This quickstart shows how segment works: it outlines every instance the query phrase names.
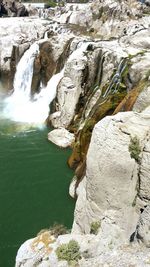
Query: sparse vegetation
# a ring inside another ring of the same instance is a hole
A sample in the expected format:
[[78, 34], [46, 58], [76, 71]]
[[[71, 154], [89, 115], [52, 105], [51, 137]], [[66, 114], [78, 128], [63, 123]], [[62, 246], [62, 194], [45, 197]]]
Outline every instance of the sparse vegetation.
[[99, 229], [101, 225], [100, 221], [94, 221], [96, 222], [92, 222], [90, 228], [90, 233], [92, 234], [96, 234], [94, 235], [98, 234]]
[[58, 260], [65, 260], [69, 263], [67, 264], [73, 265], [77, 263], [77, 262], [81, 257], [80, 251], [80, 247], [77, 241], [73, 240], [70, 240], [68, 244], [63, 244], [59, 246], [56, 250], [56, 254], [58, 258]]
[[135, 137], [131, 137], [130, 143], [129, 146], [129, 150], [131, 158], [134, 158], [138, 163], [139, 159], [139, 156], [141, 152], [140, 143], [138, 138], [137, 137], [136, 135]]
[[62, 224], [54, 223], [53, 226], [51, 226], [49, 230], [50, 230], [52, 236], [53, 234], [56, 238], [60, 235], [62, 235], [68, 233], [68, 232], [67, 228], [63, 225]]
[[51, 0], [46, 0], [45, 3], [45, 8], [49, 8], [49, 7], [53, 8], [57, 6], [57, 3], [55, 1]]

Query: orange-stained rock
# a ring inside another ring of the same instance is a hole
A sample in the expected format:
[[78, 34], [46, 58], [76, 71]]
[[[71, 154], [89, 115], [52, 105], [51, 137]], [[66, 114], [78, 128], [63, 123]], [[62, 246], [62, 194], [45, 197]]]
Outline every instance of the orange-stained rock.
[[143, 81], [140, 81], [138, 85], [131, 90], [125, 97], [117, 107], [114, 112], [113, 114], [115, 114], [119, 112], [126, 111], [131, 111], [139, 95], [142, 91], [146, 85], [147, 82], [145, 80], [141, 80]]

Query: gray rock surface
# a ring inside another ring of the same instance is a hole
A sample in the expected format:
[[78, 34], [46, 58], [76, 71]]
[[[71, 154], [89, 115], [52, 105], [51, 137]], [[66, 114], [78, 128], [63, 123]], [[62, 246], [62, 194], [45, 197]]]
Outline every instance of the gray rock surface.
[[[0, 67], [2, 71], [6, 71], [10, 70], [10, 61], [12, 53], [13, 46], [21, 46], [21, 50], [18, 56], [19, 57], [22, 55], [27, 46], [27, 44], [29, 45], [35, 41], [40, 39], [44, 37], [44, 33], [48, 28], [48, 22], [39, 20], [40, 19], [21, 18], [4, 18], [0, 20], [0, 29], [1, 27], [0, 36], [0, 49], [1, 53], [0, 60]], [[23, 46], [24, 44], [25, 48], [23, 50]]]
[[150, 230], [149, 232], [150, 226], [150, 205], [148, 205], [144, 210], [141, 215], [137, 225], [136, 233], [135, 233], [137, 241], [144, 244], [146, 247], [150, 248]]
[[82, 91], [82, 85], [84, 77], [83, 73], [86, 67], [87, 63], [87, 58], [84, 53], [88, 44], [81, 43], [81, 48], [79, 48], [72, 52], [71, 56], [68, 59], [65, 65], [64, 70], [64, 76], [59, 85], [57, 91], [57, 112], [50, 116], [50, 119], [54, 127], [66, 127], [69, 125], [75, 114], [75, 109], [77, 104], [79, 100], [80, 95]]
[[[150, 130], [150, 114], [139, 114], [131, 112], [120, 113], [112, 117], [106, 117], [95, 126], [87, 156], [86, 181], [85, 189], [79, 194], [76, 205], [73, 232], [89, 233], [90, 229], [90, 225], [93, 220], [101, 220], [102, 239], [106, 241], [110, 238], [106, 237], [108, 229], [111, 234], [112, 239], [116, 239], [122, 242], [122, 238], [127, 241], [134, 230], [139, 216], [135, 208], [134, 202], [137, 195], [137, 191], [136, 187], [139, 177], [139, 166], [134, 159], [131, 158], [129, 151], [130, 138], [136, 136], [137, 136], [140, 141], [142, 152], [147, 141], [147, 135]], [[147, 175], [143, 173], [145, 180]], [[142, 158], [144, 162], [146, 161]]]
[[119, 37], [123, 35], [128, 31], [129, 32], [131, 27], [129, 25], [130, 22], [136, 26], [136, 31], [138, 27], [143, 27], [143, 22], [140, 23], [138, 20], [142, 15], [143, 9], [140, 3], [136, 0], [130, 1], [114, 1], [110, 0], [104, 1], [105, 0], [98, 1], [100, 0], [96, 0], [86, 4], [67, 4], [65, 8], [57, 8], [55, 15], [55, 20], [62, 23], [72, 24], [80, 26], [86, 28], [94, 36], [99, 36], [103, 39], [107, 39], [112, 37]]
[[65, 23], [72, 24], [85, 27], [90, 27], [92, 24], [92, 13], [91, 4], [67, 4], [65, 8], [58, 8], [56, 11], [55, 16], [55, 20], [61, 23]]
[[137, 99], [133, 107], [133, 111], [141, 112], [142, 111], [148, 107], [150, 102], [150, 87], [148, 87], [146, 86], [145, 88], [141, 93]]
[[[27, 266], [51, 266], [55, 267], [68, 266], [67, 262], [58, 261], [55, 251], [58, 246], [63, 243], [67, 243], [72, 239], [76, 240], [80, 245], [80, 250], [82, 258], [79, 262], [79, 266], [83, 267], [92, 266], [105, 266], [106, 262], [108, 267], [125, 266], [146, 267], [149, 262], [149, 252], [144, 246], [141, 248], [138, 243], [129, 247], [129, 240], [132, 233], [135, 232], [135, 240], [141, 241], [146, 247], [150, 247], [149, 228], [149, 205], [145, 210], [143, 201], [143, 212], [140, 216], [140, 211], [136, 205], [137, 196], [148, 200], [149, 180], [149, 161], [150, 150], [149, 143], [150, 121], [150, 107], [142, 113], [133, 113], [135, 112], [119, 113], [114, 116], [105, 118], [96, 125], [93, 132], [92, 138], [87, 157], [87, 166], [86, 175], [77, 188], [77, 193], [78, 197], [76, 205], [74, 223], [71, 234], [60, 236], [55, 241], [49, 232], [43, 232], [33, 239], [29, 240], [22, 245], [18, 252], [16, 260], [16, 267]], [[138, 136], [142, 152], [140, 156], [141, 159], [138, 164], [131, 156], [129, 151], [130, 137]], [[97, 235], [90, 235], [91, 223], [100, 221], [100, 226]], [[139, 179], [141, 185], [138, 189]]]
[[[128, 91], [137, 85], [141, 80], [145, 79], [145, 85], [143, 90], [135, 103], [133, 110], [140, 112], [148, 106], [150, 102], [149, 95], [149, 81], [147, 84], [146, 80], [149, 76], [150, 60], [150, 55], [146, 48], [150, 33], [149, 29], [136, 33], [128, 37], [123, 38], [120, 43], [118, 40], [108, 41], [91, 41], [88, 37], [86, 40], [82, 38], [74, 38], [70, 46], [70, 56], [66, 61], [64, 67], [64, 76], [58, 87], [57, 94], [57, 98], [53, 112], [49, 119], [54, 127], [68, 127], [75, 116], [77, 104], [79, 104], [79, 99], [84, 98], [88, 95], [89, 91], [97, 85], [97, 90], [93, 90], [92, 97], [88, 99], [87, 103], [84, 106], [84, 117], [80, 127], [83, 127], [85, 121], [101, 93], [101, 88], [111, 81], [114, 71], [121, 64], [122, 58], [130, 57], [131, 54], [131, 66], [129, 66], [130, 79], [128, 81]], [[138, 43], [141, 39], [142, 36], [144, 43], [138, 46]], [[126, 44], [125, 40], [130, 40], [130, 44]], [[72, 105], [69, 105], [71, 101]]]
[[147, 136], [145, 144], [143, 150], [142, 157], [140, 165], [139, 178], [139, 195], [140, 199], [141, 199], [145, 201], [150, 201], [150, 131]]

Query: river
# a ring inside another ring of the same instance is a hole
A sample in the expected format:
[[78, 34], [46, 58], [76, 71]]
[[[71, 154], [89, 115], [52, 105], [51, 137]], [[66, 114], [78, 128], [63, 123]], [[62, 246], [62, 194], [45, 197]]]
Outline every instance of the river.
[[69, 184], [73, 175], [72, 171], [67, 166], [66, 162], [70, 152], [69, 150], [60, 149], [46, 140], [48, 131], [47, 127], [39, 129], [35, 127], [31, 127], [27, 124], [17, 123], [3, 117], [3, 100], [1, 100], [0, 117], [0, 267], [13, 267], [15, 263], [15, 258], [18, 248], [25, 240], [34, 237], [42, 228], [48, 228], [56, 222], [66, 225], [69, 228], [71, 228], [73, 218], [74, 202], [68, 195], [68, 190]]

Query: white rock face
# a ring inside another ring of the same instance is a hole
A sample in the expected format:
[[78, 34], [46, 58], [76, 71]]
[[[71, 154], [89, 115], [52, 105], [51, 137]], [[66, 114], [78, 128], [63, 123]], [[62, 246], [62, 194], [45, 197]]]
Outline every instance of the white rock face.
[[48, 22], [37, 19], [25, 18], [2, 18], [0, 21], [0, 54], [0, 67], [1, 71], [10, 71], [10, 61], [12, 54], [13, 46], [15, 46], [19, 47], [19, 55], [20, 57], [29, 46], [31, 44], [35, 41], [40, 39], [44, 37], [44, 33], [48, 28]]
[[[101, 231], [100, 235], [102, 240], [108, 244], [111, 236], [112, 242], [126, 242], [129, 240], [130, 236], [135, 230], [136, 225], [139, 215], [136, 210], [134, 202], [136, 198], [137, 194], [136, 186], [139, 178], [139, 166], [134, 159], [131, 158], [129, 150], [130, 138], [138, 135], [142, 151], [147, 141], [147, 136], [150, 131], [150, 116], [149, 112], [140, 114], [131, 112], [121, 113], [114, 116], [105, 118], [96, 125], [93, 132], [91, 141], [87, 156], [86, 181], [85, 189], [80, 192], [77, 200], [75, 212], [75, 218], [73, 228], [73, 233], [80, 232], [89, 233], [90, 229], [90, 224], [94, 221], [101, 220]], [[148, 186], [149, 180], [145, 185], [145, 189]], [[146, 180], [147, 175], [142, 172]], [[147, 167], [148, 163], [143, 159]], [[149, 156], [147, 160], [149, 161]]]
[[57, 112], [52, 114], [53, 115], [49, 117], [54, 127], [58, 128], [59, 127], [67, 127], [70, 123], [73, 118], [75, 113], [75, 109], [82, 91], [83, 73], [86, 67], [87, 63], [87, 58], [84, 53], [88, 45], [87, 41], [85, 44], [81, 42], [81, 46], [74, 51], [72, 53], [68, 59], [65, 65], [64, 72], [64, 76], [60, 83], [59, 83], [57, 91], [57, 98], [58, 102], [57, 107]]
[[142, 200], [147, 202], [147, 204], [149, 203], [150, 199], [150, 131], [147, 136], [147, 137], [143, 150], [143, 152], [140, 167], [139, 180], [140, 178], [139, 191], [139, 196]]
[[[142, 78], [149, 75], [149, 71], [150, 65], [149, 61], [150, 59], [150, 53], [145, 53], [141, 58], [141, 55], [137, 56], [137, 57], [132, 59], [132, 61], [133, 65], [131, 66], [130, 73], [130, 77], [133, 83], [134, 84], [138, 83]], [[144, 45], [143, 48], [144, 49], [145, 49]], [[138, 35], [137, 38], [138, 40]], [[133, 43], [132, 44], [133, 46]]]
[[[65, 261], [58, 261], [57, 254], [56, 256], [55, 250], [62, 244], [66, 244], [72, 239], [76, 241], [80, 244], [80, 249], [81, 253], [87, 250], [90, 245], [91, 249], [91, 250], [96, 248], [95, 247], [93, 240], [94, 235], [85, 235], [87, 236], [79, 235], [72, 235], [68, 234], [60, 236], [55, 240], [51, 237], [50, 232], [46, 231], [39, 235], [35, 238], [29, 240], [22, 245], [18, 251], [16, 259], [16, 267], [28, 266], [28, 267], [32, 266], [49, 267], [67, 267], [69, 266], [67, 262]], [[39, 244], [41, 243], [41, 240], [43, 240], [43, 246], [39, 248]]]
[[150, 87], [146, 87], [139, 96], [136, 101], [133, 107], [133, 111], [141, 112], [142, 111], [148, 107], [150, 103]]
[[[138, 29], [144, 28], [145, 22], [141, 18], [141, 22], [139, 18], [142, 14], [142, 5], [135, 0], [126, 2], [127, 1], [120, 1], [106, 0], [108, 1], [103, 0], [99, 1], [100, 0], [96, 0], [91, 3], [83, 4], [68, 4], [62, 8], [57, 8], [54, 16], [55, 20], [61, 23], [64, 23], [76, 25], [83, 27], [85, 27], [88, 31], [92, 30], [91, 33], [94, 32], [93, 34], [99, 36], [103, 39], [107, 39], [113, 36], [119, 37], [127, 33], [130, 34], [132, 30], [133, 34], [133, 26], [131, 30], [129, 23], [135, 26], [135, 32]], [[148, 24], [148, 19], [147, 22]]]
[[59, 128], [61, 129], [56, 129], [51, 131], [48, 135], [48, 140], [61, 147], [65, 148], [71, 146], [71, 145], [74, 141], [74, 139], [75, 141], [74, 134], [70, 133], [70, 132], [63, 128]]
[[69, 77], [63, 77], [58, 87], [57, 97], [59, 102], [59, 107], [58, 107], [60, 111], [58, 112], [56, 112], [50, 116], [50, 120], [52, 121], [53, 126], [58, 127], [67, 127], [70, 123], [74, 115], [76, 105], [78, 101], [81, 90], [78, 91], [78, 90], [74, 85], [72, 81]]
[[55, 20], [61, 23], [75, 24], [81, 26], [86, 27], [90, 27], [92, 24], [92, 13], [91, 4], [67, 4], [65, 7], [57, 10], [55, 16]]
[[79, 260], [77, 266], [82, 267], [122, 267], [127, 266], [142, 267], [146, 267], [149, 263], [150, 253], [149, 249], [144, 248], [137, 245], [131, 246], [128, 245], [113, 249], [111, 242], [106, 251], [104, 249], [102, 254], [98, 254], [97, 248], [99, 244], [99, 236], [91, 235], [81, 235], [69, 234], [67, 235], [59, 236], [57, 240], [53, 244], [49, 243], [45, 243], [43, 249], [38, 249], [39, 240], [42, 238], [42, 235], [26, 242], [22, 245], [18, 252], [16, 260], [16, 267], [34, 267], [32, 266], [39, 267], [69, 267], [70, 265], [65, 261], [58, 261], [55, 251], [57, 247], [58, 247], [62, 244], [66, 244], [72, 239], [77, 241], [80, 246], [81, 260]]
[[[83, 38], [75, 38], [70, 47], [71, 53], [66, 62], [64, 68], [64, 76], [58, 87], [57, 94], [57, 102], [55, 106], [55, 111], [49, 118], [52, 124], [55, 128], [62, 127], [67, 128], [73, 119], [74, 119], [76, 107], [79, 102], [79, 98], [85, 96], [88, 90], [100, 82], [100, 87], [98, 84], [98, 88], [89, 100], [84, 106], [85, 112], [84, 119], [88, 116], [94, 105], [98, 99], [101, 93], [101, 88], [110, 82], [114, 73], [114, 69], [118, 68], [122, 58], [127, 58], [131, 53], [133, 57], [131, 60], [132, 66], [130, 66], [130, 81], [128, 81], [128, 91], [136, 85], [141, 80], [145, 78], [148, 80], [150, 64], [150, 54], [143, 42], [143, 49], [141, 53], [142, 47], [135, 45], [135, 39], [139, 41], [141, 37], [146, 40], [150, 35], [149, 28], [136, 33], [133, 35], [122, 38], [121, 43], [117, 40], [109, 41], [91, 41], [87, 39], [84, 42]], [[143, 91], [135, 103], [134, 110], [140, 112], [150, 104], [149, 95], [149, 84], [146, 83]], [[54, 52], [58, 47], [54, 45]], [[127, 40], [131, 40], [129, 44], [126, 43]], [[97, 74], [97, 80], [95, 80], [95, 74]], [[98, 70], [99, 72], [99, 77], [102, 76], [98, 80]], [[84, 125], [84, 120], [82, 125]]]
[[71, 184], [70, 182], [69, 190], [69, 194], [73, 199], [75, 196], [75, 188], [76, 182], [76, 178], [75, 176], [72, 180]]
[[119, 37], [123, 35], [130, 34], [133, 30], [133, 26], [135, 26], [135, 31], [139, 28], [143, 27], [143, 23], [141, 19], [141, 22], [139, 18], [142, 14], [142, 8], [141, 4], [137, 1], [136, 0], [128, 1], [116, 1], [110, 0], [106, 1], [104, 0], [98, 1], [100, 0], [95, 0], [92, 4], [92, 8], [93, 20], [92, 27], [95, 31], [95, 33], [99, 35], [104, 39], [106, 39], [112, 37], [112, 36]]

